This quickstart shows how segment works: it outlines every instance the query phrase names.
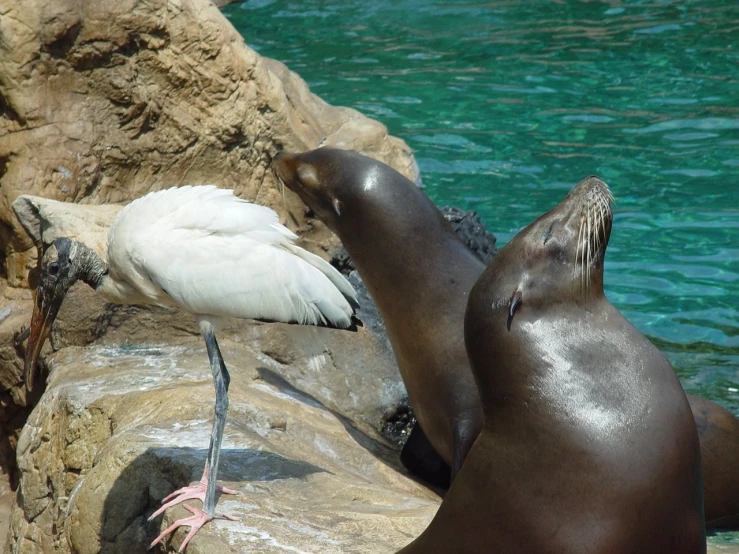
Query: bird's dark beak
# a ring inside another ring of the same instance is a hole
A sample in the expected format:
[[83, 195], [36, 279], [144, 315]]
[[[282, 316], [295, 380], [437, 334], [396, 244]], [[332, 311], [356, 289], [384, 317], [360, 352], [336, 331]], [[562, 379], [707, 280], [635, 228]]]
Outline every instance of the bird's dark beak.
[[59, 283], [53, 283], [50, 287], [46, 287], [43, 279], [36, 293], [36, 300], [31, 322], [30, 333], [27, 344], [24, 369], [25, 373], [25, 382], [27, 391], [31, 391], [33, 387], [37, 361], [42, 348], [49, 335], [67, 290]]

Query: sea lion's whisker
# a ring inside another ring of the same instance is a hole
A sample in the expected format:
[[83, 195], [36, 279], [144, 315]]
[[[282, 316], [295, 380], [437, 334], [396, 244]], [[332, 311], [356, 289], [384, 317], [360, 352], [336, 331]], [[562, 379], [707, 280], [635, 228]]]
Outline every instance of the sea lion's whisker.
[[278, 182], [279, 181], [283, 207], [287, 213], [288, 210], [286, 200], [285, 190], [285, 186], [284, 181], [280, 178], [278, 178]]
[[588, 291], [590, 287], [590, 267], [592, 259], [591, 253], [592, 249], [593, 238], [593, 232], [594, 228], [592, 225], [591, 213], [592, 212], [588, 211], [588, 238], [587, 261], [587, 272], [586, 287], [586, 291]]
[[580, 290], [582, 291], [584, 287], [584, 238], [585, 240], [584, 231], [584, 214], [581, 214], [579, 231], [578, 240], [578, 246], [576, 250], [576, 266], [579, 265], [580, 267]]
[[578, 259], [580, 255], [580, 243], [582, 240], [582, 216], [580, 219], [580, 226], [578, 227], [577, 238], [577, 248], [575, 248], [575, 259], [572, 265], [572, 273], [573, 281], [576, 276], [577, 278], [577, 273]]
[[605, 221], [607, 217], [608, 207], [607, 203], [603, 197], [601, 197], [599, 201], [599, 208], [601, 213], [601, 217], [603, 226], [603, 230], [605, 231]]

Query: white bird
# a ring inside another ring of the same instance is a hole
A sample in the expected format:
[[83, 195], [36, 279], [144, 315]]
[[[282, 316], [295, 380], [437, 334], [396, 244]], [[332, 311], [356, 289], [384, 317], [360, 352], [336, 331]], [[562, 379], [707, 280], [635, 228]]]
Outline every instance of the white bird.
[[180, 547], [180, 553], [202, 525], [216, 517], [234, 519], [215, 511], [215, 492], [236, 493], [215, 484], [228, 403], [229, 375], [220, 353], [215, 336], [215, 323], [219, 317], [235, 317], [350, 328], [357, 303], [354, 289], [339, 272], [321, 258], [294, 245], [295, 235], [279, 223], [277, 214], [269, 208], [238, 199], [231, 191], [207, 185], [176, 188], [151, 193], [132, 202], [119, 212], [108, 234], [107, 264], [88, 246], [66, 238], [59, 238], [47, 249], [42, 260], [41, 277], [32, 319], [25, 365], [27, 389], [32, 388], [36, 362], [66, 293], [77, 280], [82, 280], [112, 303], [174, 305], [195, 315], [206, 344], [216, 391], [214, 423], [203, 476], [198, 484], [180, 489], [163, 500], [164, 505], [148, 519], [154, 518], [170, 506], [192, 498], [199, 498], [203, 503], [203, 510], [184, 505], [194, 515], [177, 521], [154, 540], [151, 547], [179, 526], [190, 525], [190, 531]]

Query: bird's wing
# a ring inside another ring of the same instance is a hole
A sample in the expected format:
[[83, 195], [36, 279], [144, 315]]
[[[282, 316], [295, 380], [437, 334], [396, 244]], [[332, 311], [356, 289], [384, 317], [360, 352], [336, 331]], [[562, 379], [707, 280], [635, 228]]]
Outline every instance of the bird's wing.
[[302, 259], [323, 273], [343, 295], [354, 309], [359, 307], [356, 292], [352, 286], [342, 274], [333, 266], [318, 256], [307, 251], [291, 243], [285, 246], [288, 251]]
[[109, 245], [118, 238], [147, 232], [149, 227], [154, 226], [161, 232], [165, 232], [169, 229], [195, 229], [211, 233], [248, 235], [260, 238], [266, 242], [278, 242], [285, 239], [293, 240], [297, 237], [286, 228], [280, 225], [277, 214], [271, 208], [250, 203], [235, 196], [231, 190], [218, 188], [212, 185], [186, 186], [153, 192], [135, 200], [123, 208], [116, 217], [109, 234]]
[[324, 273], [298, 256], [281, 247], [263, 243], [250, 238], [234, 236], [200, 235], [187, 231], [168, 241], [169, 253], [166, 257], [158, 256], [143, 259], [139, 262], [152, 281], [179, 305], [195, 314], [251, 318], [309, 324], [323, 323], [347, 328], [351, 323], [352, 307], [341, 292]]
[[134, 276], [132, 285], [156, 302], [165, 303], [166, 297], [195, 314], [287, 321], [312, 324], [321, 323], [344, 327], [351, 325], [352, 303], [356, 305], [356, 293], [342, 275], [323, 260], [292, 244], [295, 235], [279, 223], [275, 212], [269, 208], [248, 203], [233, 196], [231, 192], [213, 187], [184, 187], [150, 194], [125, 207], [112, 227], [109, 242], [109, 266], [121, 275]]

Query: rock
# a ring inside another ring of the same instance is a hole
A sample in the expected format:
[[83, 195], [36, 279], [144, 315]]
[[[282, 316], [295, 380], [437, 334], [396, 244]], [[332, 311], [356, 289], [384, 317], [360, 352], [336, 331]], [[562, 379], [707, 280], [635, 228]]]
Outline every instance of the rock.
[[[255, 54], [209, 0], [155, 0], [151, 2], [100, 3], [92, 0], [31, 0], [9, 4], [0, 18], [0, 220], [0, 402], [0, 464], [14, 486], [17, 479], [13, 459], [19, 431], [35, 401], [22, 389], [22, 341], [17, 340], [30, 321], [31, 295], [25, 288], [34, 276], [38, 248], [61, 235], [79, 238], [100, 251], [104, 249], [107, 226], [120, 205], [149, 191], [187, 183], [212, 183], [233, 189], [244, 198], [274, 207], [288, 225], [302, 233], [304, 247], [324, 254], [338, 242], [321, 224], [305, 221], [302, 202], [288, 190], [284, 201], [267, 166], [279, 149], [310, 149], [322, 144], [356, 149], [387, 163], [414, 179], [418, 172], [407, 145], [388, 135], [385, 127], [351, 109], [330, 106], [311, 93], [303, 81], [283, 65]], [[304, 332], [240, 323], [232, 333], [253, 345], [262, 362], [264, 380], [284, 387], [299, 386], [343, 418], [353, 417], [357, 428], [369, 433], [404, 394], [390, 351], [364, 330], [356, 341], [337, 335], [322, 346]], [[94, 343], [110, 345], [164, 343], [192, 339], [195, 331], [191, 318], [172, 310], [109, 306], [82, 284], [71, 289], [44, 355]], [[15, 534], [11, 538], [20, 551], [50, 551], [63, 543], [72, 520], [56, 525], [66, 513], [64, 487], [56, 489], [57, 498], [48, 497], [43, 478], [35, 483], [23, 472], [20, 486], [32, 496], [21, 495], [13, 513]], [[48, 456], [38, 468], [56, 486], [67, 485], [85, 471]], [[25, 230], [9, 207], [23, 193], [81, 205], [74, 207], [28, 197], [15, 205]], [[359, 370], [353, 358], [364, 364], [360, 371], [345, 373], [345, 363]], [[56, 413], [49, 425], [64, 423], [65, 413]], [[101, 535], [104, 544], [112, 544], [107, 535]], [[379, 381], [387, 386], [368, 386]]]
[[0, 546], [5, 545], [7, 538], [8, 526], [10, 519], [12, 502], [14, 495], [11, 489], [9, 481], [0, 475]]
[[43, 248], [58, 238], [65, 237], [82, 242], [92, 248], [101, 255], [107, 251], [107, 234], [111, 224], [123, 205], [103, 205], [94, 207], [66, 202], [61, 202], [29, 195], [21, 195], [12, 203], [11, 208], [17, 220], [37, 247]]
[[496, 252], [496, 237], [491, 233], [487, 231], [484, 224], [475, 211], [465, 211], [455, 207], [444, 206], [441, 210], [444, 216], [462, 241], [486, 264], [490, 262]]
[[[0, 293], [0, 474], [0, 478], [8, 481], [14, 490], [17, 483], [15, 456], [15, 449], [20, 431], [32, 408], [25, 406], [25, 391], [18, 387], [23, 375], [23, 347], [20, 338], [21, 330], [29, 324], [31, 315], [32, 297], [30, 290], [18, 289], [10, 289]], [[4, 520], [0, 517], [0, 528]]]
[[[305, 221], [302, 203], [291, 191], [285, 191], [285, 203], [268, 167], [273, 155], [282, 148], [296, 150], [313, 148], [321, 144], [353, 148], [386, 162], [413, 179], [419, 174], [409, 148], [400, 140], [387, 135], [387, 128], [351, 109], [330, 106], [310, 92], [303, 81], [279, 62], [265, 59], [255, 53], [209, 0], [155, 0], [147, 2], [99, 2], [95, 0], [26, 0], [5, 5], [0, 20], [0, 288], [0, 465], [15, 484], [13, 455], [18, 433], [35, 400], [26, 398], [21, 382], [23, 347], [16, 339], [30, 321], [31, 294], [25, 289], [34, 278], [38, 247], [53, 240], [55, 231], [70, 236], [86, 236], [89, 244], [100, 249], [105, 241], [100, 221], [108, 221], [120, 204], [151, 191], [175, 185], [211, 183], [235, 189], [241, 197], [274, 207], [290, 227], [301, 231], [303, 246], [323, 254], [338, 243], [321, 223]], [[191, 321], [161, 310], [109, 307], [82, 285], [73, 288], [52, 336], [52, 349], [88, 344], [136, 321], [135, 336], [164, 340], [192, 334]], [[16, 207], [31, 226], [25, 230], [9, 207], [22, 194], [105, 207], [95, 215], [78, 216], [67, 205], [63, 219], [56, 216], [54, 204], [29, 200]]]
[[[45, 394], [24, 428], [18, 448], [22, 477], [10, 531], [12, 552], [143, 553], [159, 529], [186, 513], [181, 507], [169, 510], [162, 521], [146, 522], [161, 498], [174, 489], [199, 478], [207, 451], [214, 393], [202, 339], [188, 337], [165, 344], [68, 347], [50, 357], [52, 371]], [[245, 344], [224, 337], [219, 341], [231, 374], [229, 418], [226, 427], [219, 478], [240, 495], [220, 497], [219, 509], [237, 516], [238, 522], [216, 521], [206, 526], [188, 546], [187, 553], [252, 552], [388, 553], [396, 551], [425, 528], [439, 504], [435, 494], [399, 473], [397, 455], [376, 434], [362, 432], [363, 423], [327, 407], [320, 399], [286, 384], [268, 360]], [[315, 328], [317, 341], [331, 344], [331, 335], [352, 334], [345, 331]], [[179, 545], [186, 531], [177, 531], [168, 551]]]
[[302, 80], [279, 62], [263, 58], [246, 46], [243, 39], [210, 0], [154, 0], [150, 2], [99, 2], [95, 0], [27, 0], [8, 4], [0, 20], [0, 192], [0, 261], [11, 287], [23, 286], [36, 257], [34, 245], [8, 209], [17, 196], [23, 193], [59, 200], [98, 204], [126, 202], [149, 191], [180, 184], [212, 183], [235, 189], [241, 197], [277, 208], [293, 227], [303, 223], [302, 202], [288, 190], [285, 210], [268, 164], [279, 149], [304, 150], [323, 144], [355, 149], [382, 160], [414, 179], [418, 172], [406, 143], [387, 135], [387, 128], [351, 109], [331, 106], [312, 94]]

